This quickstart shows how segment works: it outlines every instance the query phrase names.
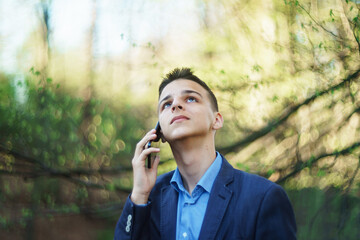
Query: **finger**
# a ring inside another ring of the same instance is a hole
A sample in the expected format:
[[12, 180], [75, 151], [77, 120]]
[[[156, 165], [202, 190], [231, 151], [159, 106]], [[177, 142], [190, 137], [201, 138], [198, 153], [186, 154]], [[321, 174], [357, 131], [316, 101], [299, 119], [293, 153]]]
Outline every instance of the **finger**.
[[148, 155], [152, 153], [156, 153], [160, 152], [160, 148], [156, 148], [152, 147], [151, 148], [145, 149], [142, 151], [138, 158], [134, 158], [133, 163], [133, 164], [137, 164], [142, 163], [139, 165], [145, 165], [145, 161]]
[[135, 155], [139, 155], [143, 149], [146, 143], [156, 138], [156, 134], [154, 133], [157, 132], [153, 129], [150, 131], [137, 143], [135, 151]]
[[145, 159], [149, 154], [156, 153], [160, 152], [160, 148], [153, 147], [149, 147], [151, 148], [144, 149], [140, 155], [140, 158], [144, 157], [143, 158]]
[[156, 155], [154, 160], [152, 164], [152, 168], [157, 169], [158, 166], [160, 161], [160, 156], [158, 155]]

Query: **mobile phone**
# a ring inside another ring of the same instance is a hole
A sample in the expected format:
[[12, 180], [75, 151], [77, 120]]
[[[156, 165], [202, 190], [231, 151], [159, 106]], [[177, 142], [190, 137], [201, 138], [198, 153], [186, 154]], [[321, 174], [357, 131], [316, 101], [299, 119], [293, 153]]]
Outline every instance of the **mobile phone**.
[[[147, 144], [147, 148], [150, 148], [151, 147], [151, 143], [153, 142], [157, 142], [159, 141], [161, 137], [161, 132], [160, 134], [161, 128], [159, 123], [158, 121], [155, 127], [156, 131], [156, 135], [157, 135], [156, 139], [152, 140], [150, 140]], [[151, 168], [152, 160], [151, 154], [149, 154], [147, 158], [147, 168]]]

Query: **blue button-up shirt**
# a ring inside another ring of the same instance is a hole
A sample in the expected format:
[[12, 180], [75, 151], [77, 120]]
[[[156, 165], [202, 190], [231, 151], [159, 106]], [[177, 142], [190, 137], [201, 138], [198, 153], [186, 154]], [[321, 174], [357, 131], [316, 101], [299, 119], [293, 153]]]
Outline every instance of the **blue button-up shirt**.
[[216, 178], [220, 170], [222, 162], [222, 158], [220, 154], [216, 152], [217, 155], [215, 160], [212, 164], [207, 170], [193, 190], [191, 196], [185, 188], [178, 168], [175, 171], [171, 180], [171, 185], [179, 192], [177, 212], [176, 239], [193, 240], [198, 239], [200, 232], [206, 209], [210, 194], [211, 189]]

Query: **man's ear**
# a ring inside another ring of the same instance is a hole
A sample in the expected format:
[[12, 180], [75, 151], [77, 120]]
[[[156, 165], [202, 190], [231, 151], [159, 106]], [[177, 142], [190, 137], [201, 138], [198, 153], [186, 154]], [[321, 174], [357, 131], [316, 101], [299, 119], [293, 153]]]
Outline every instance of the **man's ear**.
[[222, 115], [218, 112], [216, 112], [215, 115], [215, 117], [212, 128], [213, 130], [217, 130], [221, 128], [222, 128], [223, 124], [223, 119]]

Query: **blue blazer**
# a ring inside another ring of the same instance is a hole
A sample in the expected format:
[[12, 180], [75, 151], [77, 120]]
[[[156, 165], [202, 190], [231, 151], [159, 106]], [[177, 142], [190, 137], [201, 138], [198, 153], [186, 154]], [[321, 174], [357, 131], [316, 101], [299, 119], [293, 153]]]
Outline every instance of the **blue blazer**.
[[[222, 166], [211, 191], [206, 212], [200, 232], [199, 239], [225, 239], [223, 240], [236, 239], [247, 240], [251, 239], [264, 240], [268, 239], [281, 240], [289, 240], [296, 239], [296, 225], [293, 210], [289, 200], [284, 190], [278, 185], [264, 178], [235, 169], [223, 158]], [[178, 192], [169, 184], [174, 171], [158, 176], [156, 184], [151, 193], [149, 199], [149, 203], [145, 206], [140, 206], [134, 205], [128, 197], [119, 220], [116, 226], [114, 240], [138, 239], [171, 240], [176, 239], [176, 227]]]

